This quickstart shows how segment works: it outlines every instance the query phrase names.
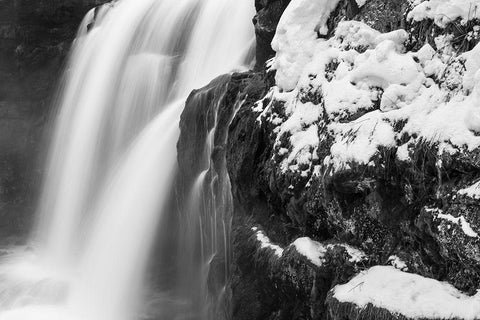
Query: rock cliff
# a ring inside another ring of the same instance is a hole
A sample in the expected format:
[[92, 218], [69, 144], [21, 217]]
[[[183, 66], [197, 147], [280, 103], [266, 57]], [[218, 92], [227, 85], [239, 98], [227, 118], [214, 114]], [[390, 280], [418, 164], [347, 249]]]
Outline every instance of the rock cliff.
[[[475, 80], [479, 21], [474, 11], [448, 11], [449, 19], [441, 19], [437, 0], [413, 4], [408, 1], [318, 1], [319, 5], [299, 0], [291, 3], [295, 7], [279, 20], [289, 1], [256, 1], [258, 13], [254, 20], [257, 37], [257, 70], [232, 76], [228, 95], [243, 103], [229, 127], [228, 140], [225, 155], [234, 203], [233, 219], [232, 310], [234, 319], [316, 319], [479, 318], [468, 303], [469, 314], [461, 312], [462, 303], [477, 301], [480, 278], [480, 221], [478, 217], [478, 181], [479, 177], [477, 131], [474, 125], [476, 93]], [[403, 300], [412, 310], [400, 309], [394, 299]], [[431, 301], [444, 304], [440, 309], [431, 308]], [[391, 277], [385, 280], [372, 274], [387, 274]], [[327, 2], [333, 5], [327, 13], [324, 6]], [[402, 283], [409, 288], [396, 291]], [[315, 20], [302, 19], [310, 14]], [[273, 40], [274, 51], [267, 45]], [[324, 15], [323, 25], [317, 23]]]

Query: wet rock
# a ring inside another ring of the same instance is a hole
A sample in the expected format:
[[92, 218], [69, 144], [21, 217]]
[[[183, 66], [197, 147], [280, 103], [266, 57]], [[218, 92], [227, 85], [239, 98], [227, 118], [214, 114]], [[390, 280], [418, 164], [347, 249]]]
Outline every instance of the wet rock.
[[[199, 286], [206, 285], [209, 293], [209, 297], [198, 297], [200, 302], [199, 308], [203, 310], [213, 307], [211, 311], [216, 319], [229, 318], [231, 309], [238, 308], [235, 299], [229, 299], [232, 295], [230, 288], [236, 288], [237, 283], [227, 287], [226, 278], [235, 279], [235, 275], [230, 276], [229, 246], [231, 237], [228, 227], [232, 218], [232, 202], [230, 182], [226, 164], [227, 142], [230, 132], [230, 124], [239, 107], [243, 104], [252, 102], [265, 92], [255, 84], [255, 73], [237, 73], [219, 77], [203, 88], [193, 91], [187, 100], [180, 122], [181, 134], [177, 145], [179, 170], [176, 183], [177, 210], [171, 212], [176, 216], [194, 215], [190, 220], [180, 223], [185, 229], [180, 232], [195, 235], [199, 228], [203, 234], [205, 246], [198, 242], [192, 249], [189, 242], [182, 255], [188, 257], [190, 266], [189, 277], [181, 276], [187, 279], [189, 288], [200, 282]], [[201, 190], [201, 208], [193, 211], [189, 204], [192, 198], [192, 191]], [[202, 279], [204, 270], [196, 266], [208, 263], [209, 270], [206, 281]], [[186, 226], [198, 220], [203, 221], [201, 226]], [[204, 254], [213, 256], [207, 261], [199, 261]], [[211, 243], [216, 244], [212, 252]], [[191, 185], [196, 185], [197, 189], [193, 190]], [[211, 214], [215, 214], [214, 223]], [[246, 90], [253, 96], [247, 95]], [[243, 290], [248, 291], [247, 286]]]

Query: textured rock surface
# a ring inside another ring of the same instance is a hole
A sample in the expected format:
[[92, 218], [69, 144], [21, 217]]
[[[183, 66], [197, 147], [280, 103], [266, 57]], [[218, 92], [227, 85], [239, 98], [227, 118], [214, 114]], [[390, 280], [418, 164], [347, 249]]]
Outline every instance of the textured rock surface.
[[256, 49], [256, 69], [262, 69], [265, 62], [269, 59], [273, 57], [275, 53], [271, 47], [271, 43], [276, 31], [276, 27], [283, 12], [291, 0], [256, 0], [255, 3], [257, 14], [254, 18], [253, 21], [255, 28], [257, 48]]
[[55, 88], [60, 79], [62, 66], [79, 24], [85, 13], [94, 6], [108, 1], [102, 0], [0, 0], [0, 235], [13, 234], [22, 234], [27, 227], [29, 218], [33, 210], [34, 200], [38, 194], [39, 179], [47, 145], [44, 138], [52, 127], [47, 125], [52, 109]]

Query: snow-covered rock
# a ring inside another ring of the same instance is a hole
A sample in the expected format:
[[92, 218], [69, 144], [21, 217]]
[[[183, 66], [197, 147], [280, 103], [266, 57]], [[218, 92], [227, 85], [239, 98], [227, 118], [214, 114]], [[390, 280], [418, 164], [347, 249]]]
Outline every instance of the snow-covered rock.
[[480, 294], [473, 296], [468, 296], [460, 292], [449, 284], [417, 275], [404, 272], [389, 266], [375, 266], [359, 274], [345, 284], [336, 286], [333, 290], [331, 298], [340, 304], [353, 304], [356, 312], [360, 314], [370, 305], [377, 308], [386, 310], [394, 315], [400, 315], [412, 319], [457, 319], [474, 320], [480, 318]]
[[352, 246], [342, 243], [323, 243], [313, 240], [308, 237], [302, 237], [298, 238], [289, 245], [285, 249], [277, 244], [273, 243], [265, 233], [257, 227], [252, 227], [252, 231], [254, 231], [256, 239], [260, 244], [260, 248], [270, 250], [275, 254], [277, 258], [282, 258], [284, 251], [289, 248], [294, 248], [296, 252], [305, 257], [309, 261], [318, 267], [321, 267], [324, 261], [325, 255], [329, 249], [333, 249], [336, 247], [344, 248], [349, 257], [349, 261], [353, 263], [358, 263], [365, 259], [366, 256], [364, 252]]
[[264, 233], [264, 232], [255, 227], [251, 229], [255, 232], [257, 241], [260, 243], [260, 247], [263, 249], [268, 249], [274, 252], [275, 255], [280, 258], [283, 254], [283, 250], [279, 245], [273, 244], [270, 240]]
[[[353, 164], [368, 165], [382, 148], [405, 148], [404, 137], [410, 137], [409, 145], [424, 141], [438, 145], [439, 156], [444, 152], [455, 154], [464, 150], [472, 151], [480, 147], [480, 121], [479, 76], [480, 45], [458, 57], [446, 56], [444, 50], [435, 51], [428, 43], [417, 52], [406, 52], [403, 43], [408, 37], [404, 29], [382, 34], [360, 22], [346, 21], [339, 23], [333, 38], [326, 40], [319, 38], [310, 38], [308, 46], [302, 47], [280, 36], [276, 38], [277, 56], [274, 63], [277, 73], [277, 88], [272, 89], [267, 106], [260, 109], [263, 118], [277, 125], [277, 147], [285, 151], [281, 166], [283, 170], [300, 171], [310, 170], [310, 164], [317, 159], [326, 166], [331, 166], [334, 171], [349, 167]], [[333, 139], [328, 156], [323, 159], [317, 157], [318, 144], [327, 139]], [[297, 48], [301, 51], [302, 59], [292, 58], [296, 63], [284, 63], [285, 52], [296, 52]], [[281, 100], [285, 114], [279, 116], [272, 106]], [[309, 29], [314, 34], [316, 24], [305, 23], [302, 30]], [[287, 97], [281, 92], [281, 88], [294, 90]], [[282, 77], [296, 80], [285, 86]], [[405, 153], [398, 153], [402, 161], [407, 160]], [[287, 137], [290, 144], [284, 145]]]

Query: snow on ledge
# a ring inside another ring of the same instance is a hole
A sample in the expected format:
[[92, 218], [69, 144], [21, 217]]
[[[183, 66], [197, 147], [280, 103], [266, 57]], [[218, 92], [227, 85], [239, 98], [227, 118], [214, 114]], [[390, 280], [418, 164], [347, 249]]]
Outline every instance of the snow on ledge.
[[464, 234], [470, 237], [475, 238], [479, 237], [479, 235], [472, 229], [470, 224], [466, 220], [463, 216], [457, 217], [455, 217], [449, 214], [444, 214], [440, 213], [436, 216], [440, 219], [443, 219], [448, 221], [454, 224], [460, 225]]
[[256, 232], [256, 238], [261, 244], [261, 248], [267, 248], [273, 251], [277, 257], [281, 257], [283, 254], [283, 249], [279, 246], [275, 244], [273, 244], [267, 236], [260, 229], [259, 231], [257, 227], [253, 227], [252, 230]]
[[315, 241], [307, 237], [302, 237], [304, 238], [299, 238], [291, 244], [295, 247], [298, 252], [307, 258], [314, 264], [318, 266], [322, 266], [324, 256], [328, 249], [320, 243]]
[[436, 219], [440, 219], [450, 222], [448, 223], [459, 225], [466, 236], [474, 238], [478, 238], [479, 236], [472, 228], [470, 224], [465, 218], [464, 216], [454, 217], [453, 215], [449, 214], [445, 214], [444, 215], [443, 210], [436, 208], [431, 208], [425, 207], [425, 211], [433, 215], [435, 220]]
[[302, 237], [294, 241], [291, 245], [294, 246], [297, 251], [308, 259], [317, 266], [321, 266], [323, 263], [325, 254], [328, 249], [332, 249], [336, 246], [342, 247], [346, 250], [348, 255], [350, 256], [349, 261], [353, 263], [358, 262], [364, 260], [366, 256], [364, 252], [360, 250], [346, 244], [340, 243], [323, 244], [319, 242], [313, 240], [308, 237]]
[[[349, 245], [341, 243], [325, 244], [315, 241], [308, 237], [303, 237], [297, 239], [287, 247], [294, 246], [298, 253], [304, 256], [315, 265], [319, 267], [323, 264], [326, 251], [337, 246], [344, 247], [350, 257], [349, 261], [353, 263], [363, 261], [366, 256], [364, 252]], [[260, 242], [260, 247], [263, 249], [267, 249], [272, 250], [275, 255], [279, 258], [283, 257], [284, 249], [278, 245], [271, 242], [271, 241], [265, 233], [256, 227], [250, 228], [256, 233], [256, 240]]]
[[462, 293], [449, 284], [415, 274], [406, 273], [389, 266], [375, 266], [361, 273], [345, 284], [336, 286], [333, 290], [333, 297], [341, 302], [352, 303], [361, 308], [365, 308], [368, 304], [385, 309], [393, 313], [416, 319], [422, 318], [427, 319], [459, 319], [472, 320], [480, 318], [480, 293], [470, 297]]

